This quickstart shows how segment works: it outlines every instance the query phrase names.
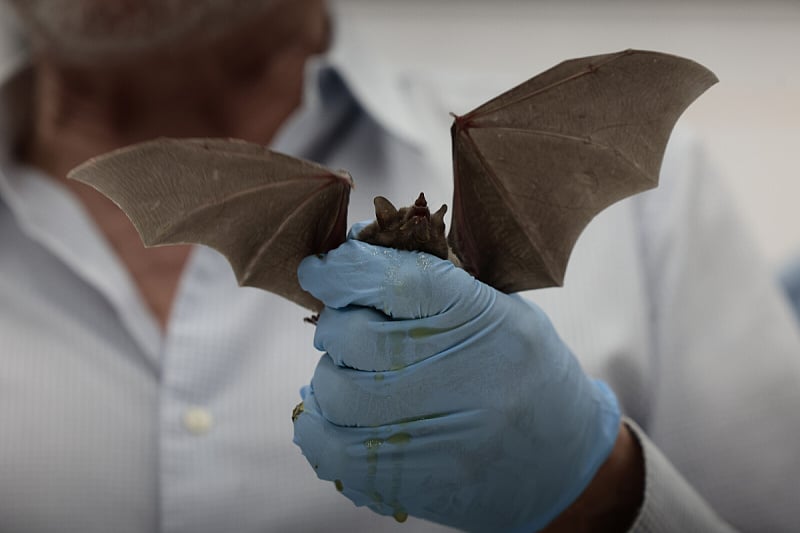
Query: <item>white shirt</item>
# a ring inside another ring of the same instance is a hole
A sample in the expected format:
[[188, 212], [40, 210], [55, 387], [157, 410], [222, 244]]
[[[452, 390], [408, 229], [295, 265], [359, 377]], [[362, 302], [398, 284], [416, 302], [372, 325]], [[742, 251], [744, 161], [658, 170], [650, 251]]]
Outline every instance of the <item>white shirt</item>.
[[[181, 280], [167, 331], [162, 336], [128, 274], [76, 199], [57, 183], [5, 155], [0, 172], [0, 532], [103, 532], [432, 531], [443, 528], [412, 519], [401, 525], [348, 503], [330, 483], [319, 481], [292, 441], [291, 412], [318, 359], [311, 342], [314, 329], [301, 320], [308, 312], [274, 295], [252, 288], [239, 288], [226, 261], [212, 249], [196, 248]], [[635, 420], [712, 507], [730, 523], [746, 531], [790, 531], [796, 527], [800, 466], [796, 444], [800, 438], [800, 341], [786, 305], [717, 182], [709, 176], [701, 154], [688, 136], [676, 131], [664, 163], [660, 189], [610, 207], [592, 222], [575, 247], [564, 287], [529, 293], [548, 313], [588, 372], [611, 383], [626, 414]], [[281, 133], [272, 147], [351, 171], [357, 182], [351, 201], [350, 222], [369, 218], [374, 194], [409, 202], [423, 189], [432, 205], [450, 199], [447, 101], [426, 86], [359, 60], [346, 30], [326, 58], [310, 65], [304, 106]], [[690, 530], [715, 519], [644, 436], [648, 491], [638, 530]], [[17, 46], [0, 48], [0, 73], [22, 64]]]

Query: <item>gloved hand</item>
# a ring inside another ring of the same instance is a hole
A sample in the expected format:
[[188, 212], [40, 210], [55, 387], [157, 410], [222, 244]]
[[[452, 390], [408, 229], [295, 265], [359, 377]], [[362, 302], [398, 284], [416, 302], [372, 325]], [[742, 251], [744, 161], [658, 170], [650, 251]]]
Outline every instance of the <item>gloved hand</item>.
[[588, 379], [541, 309], [517, 296], [502, 294], [445, 261], [423, 253], [400, 251], [349, 240], [323, 258], [307, 257], [297, 270], [302, 287], [327, 304], [318, 321], [314, 346], [324, 352], [309, 386], [302, 391], [303, 405], [295, 412], [294, 439], [320, 478], [332, 481], [353, 502], [402, 520], [408, 514], [470, 531], [533, 531], [544, 527], [580, 495], [612, 449], [619, 429], [620, 415], [616, 399], [604, 383]]

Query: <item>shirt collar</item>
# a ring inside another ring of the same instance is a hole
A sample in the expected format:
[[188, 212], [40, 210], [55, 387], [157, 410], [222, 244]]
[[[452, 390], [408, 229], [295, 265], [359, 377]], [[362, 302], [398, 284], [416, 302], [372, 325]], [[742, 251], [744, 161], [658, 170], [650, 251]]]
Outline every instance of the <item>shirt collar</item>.
[[329, 51], [325, 57], [326, 62], [339, 73], [357, 101], [374, 120], [385, 130], [400, 140], [420, 148], [424, 146], [424, 138], [419, 134], [422, 129], [415, 112], [411, 95], [406, 89], [400, 74], [385, 63], [371, 56], [367, 47], [363, 46], [358, 27], [351, 19], [336, 14], [336, 4], [331, 2], [331, 15], [333, 40]]

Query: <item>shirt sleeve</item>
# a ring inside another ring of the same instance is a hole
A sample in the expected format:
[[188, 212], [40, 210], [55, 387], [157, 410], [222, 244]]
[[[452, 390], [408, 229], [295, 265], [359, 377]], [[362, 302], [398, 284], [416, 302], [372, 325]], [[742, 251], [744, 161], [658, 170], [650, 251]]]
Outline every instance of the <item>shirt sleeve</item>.
[[675, 469], [635, 422], [626, 418], [625, 422], [637, 439], [642, 449], [645, 465], [645, 493], [643, 503], [636, 520], [630, 529], [630, 533], [663, 533], [701, 531], [708, 533], [726, 533], [735, 531], [732, 527], [721, 519], [702, 498]]

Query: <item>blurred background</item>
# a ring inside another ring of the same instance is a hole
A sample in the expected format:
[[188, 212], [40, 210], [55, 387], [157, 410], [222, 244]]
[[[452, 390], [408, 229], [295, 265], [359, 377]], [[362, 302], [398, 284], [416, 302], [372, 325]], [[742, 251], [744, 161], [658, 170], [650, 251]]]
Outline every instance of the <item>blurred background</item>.
[[[693, 104], [681, 120], [688, 122], [704, 141], [711, 159], [732, 189], [734, 198], [771, 263], [776, 267], [800, 251], [800, 20], [800, 0], [668, 0], [656, 1], [638, 0], [551, 0], [547, 1], [519, 0], [338, 0], [339, 12], [354, 21], [359, 40], [398, 69], [441, 78], [480, 76], [482, 82], [476, 93], [485, 99], [565, 59], [631, 48], [651, 49], [686, 56], [705, 65], [717, 74], [721, 81]], [[479, 98], [452, 111], [462, 113], [483, 101]]]

